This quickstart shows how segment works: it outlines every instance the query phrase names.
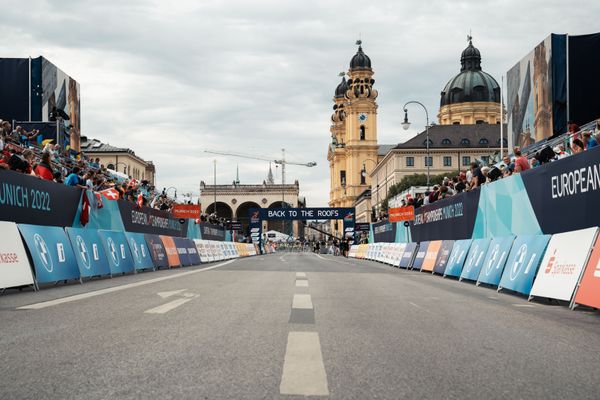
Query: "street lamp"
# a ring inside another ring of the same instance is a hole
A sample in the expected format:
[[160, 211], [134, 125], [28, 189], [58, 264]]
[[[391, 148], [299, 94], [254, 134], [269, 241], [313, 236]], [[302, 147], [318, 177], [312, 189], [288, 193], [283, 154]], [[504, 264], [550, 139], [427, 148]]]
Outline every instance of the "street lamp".
[[168, 195], [168, 191], [171, 189], [174, 189], [174, 198], [177, 199], [177, 189], [174, 187], [170, 187], [165, 190], [164, 191], [165, 194]]
[[[369, 161], [373, 162], [377, 167], [377, 162], [369, 158], [368, 158], [364, 160], [365, 162], [363, 162], [363, 168], [361, 172], [361, 176], [364, 177], [365, 177], [365, 183], [366, 181], [367, 172], [366, 170], [366, 166], [365, 161]], [[379, 182], [377, 185], [377, 209], [379, 206]]]
[[427, 191], [429, 191], [430, 185], [430, 152], [429, 129], [429, 125], [428, 112], [426, 107], [421, 103], [417, 101], [410, 101], [405, 104], [403, 108], [405, 113], [404, 120], [401, 125], [404, 130], [408, 130], [411, 124], [408, 120], [407, 111], [407, 105], [412, 104], [417, 104], [421, 106], [425, 110], [426, 118], [426, 151], [427, 157], [426, 155], [427, 177]]

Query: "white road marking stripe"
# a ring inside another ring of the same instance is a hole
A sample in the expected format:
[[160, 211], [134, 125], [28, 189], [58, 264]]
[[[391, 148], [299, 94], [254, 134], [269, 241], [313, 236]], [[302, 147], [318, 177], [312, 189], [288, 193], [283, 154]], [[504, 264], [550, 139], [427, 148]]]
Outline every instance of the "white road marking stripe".
[[24, 306], [19, 307], [16, 309], [28, 310], [37, 309], [41, 309], [53, 306], [98, 296], [119, 291], [150, 284], [186, 276], [193, 274], [207, 271], [222, 267], [235, 261], [236, 260], [229, 260], [229, 261], [206, 268], [192, 271], [188, 271], [162, 277], [150, 279], [138, 282], [112, 287], [99, 290], [47, 301]]
[[313, 306], [310, 294], [295, 294], [293, 298], [292, 308], [295, 309], [313, 309]]
[[163, 314], [176, 308], [190, 301], [192, 299], [187, 298], [183, 298], [181, 299], [177, 299], [170, 302], [154, 308], [145, 311], [144, 313], [153, 314]]
[[321, 348], [318, 333], [314, 332], [289, 332], [279, 393], [289, 395], [318, 396], [325, 396], [329, 395], [327, 378], [321, 352]]
[[308, 281], [306, 280], [297, 280], [294, 282], [296, 282], [295, 286], [298, 287], [308, 287]]
[[512, 304], [513, 306], [518, 307], [536, 307], [532, 304]]
[[318, 254], [314, 253], [318, 258], [325, 260], [327, 260], [327, 259]]
[[299, 277], [306, 277], [306, 273], [304, 272], [297, 272], [296, 275], [297, 279]]

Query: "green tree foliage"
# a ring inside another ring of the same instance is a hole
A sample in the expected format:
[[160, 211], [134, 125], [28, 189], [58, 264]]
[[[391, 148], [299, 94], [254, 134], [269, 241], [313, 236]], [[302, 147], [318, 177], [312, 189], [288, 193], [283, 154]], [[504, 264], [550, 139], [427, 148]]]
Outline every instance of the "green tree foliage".
[[[388, 203], [390, 199], [408, 189], [414, 186], [427, 186], [427, 174], [414, 174], [403, 177], [401, 181], [389, 187], [387, 196], [382, 203], [382, 210], [387, 211], [388, 207]], [[445, 176], [450, 178], [459, 174], [455, 171], [453, 172], [447, 172], [437, 175], [430, 176], [430, 183], [431, 187], [441, 184]]]

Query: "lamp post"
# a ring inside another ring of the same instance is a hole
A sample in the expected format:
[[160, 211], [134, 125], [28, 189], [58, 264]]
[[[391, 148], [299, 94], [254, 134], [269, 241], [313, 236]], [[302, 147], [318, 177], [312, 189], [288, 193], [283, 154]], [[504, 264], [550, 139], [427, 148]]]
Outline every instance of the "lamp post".
[[118, 173], [118, 165], [120, 164], [124, 166], [125, 167], [124, 169], [124, 173], [127, 174], [127, 172], [128, 164], [127, 164], [123, 162], [118, 162], [118, 160], [115, 164], [115, 168], [117, 169], [115, 169]]
[[217, 161], [218, 160], [214, 159], [213, 163], [214, 165], [214, 169], [213, 167], [214, 173], [214, 186], [213, 184], [214, 192], [214, 205], [213, 210], [216, 216], [218, 217], [217, 206], [217, 197], [216, 178], [216, 169]]
[[430, 163], [429, 129], [428, 109], [421, 103], [417, 101], [410, 101], [405, 104], [403, 108], [405, 113], [404, 120], [401, 124], [404, 130], [408, 130], [411, 124], [408, 120], [407, 111], [408, 111], [406, 107], [410, 104], [417, 104], [421, 106], [425, 110], [426, 118], [426, 151], [427, 157], [426, 155], [427, 177], [427, 189], [429, 192], [430, 184], [430, 167], [431, 161]]
[[[366, 168], [365, 162], [369, 161], [373, 162], [375, 166], [377, 166], [377, 162], [369, 158], [368, 158], [364, 160], [363, 164], [363, 168], [361, 172], [361, 176], [365, 177], [365, 183], [366, 181], [366, 177], [367, 173]], [[379, 207], [379, 182], [377, 185], [377, 207]]]
[[177, 189], [174, 187], [170, 187], [165, 190], [165, 194], [168, 195], [168, 191], [171, 189], [174, 189], [174, 198], [177, 199]]

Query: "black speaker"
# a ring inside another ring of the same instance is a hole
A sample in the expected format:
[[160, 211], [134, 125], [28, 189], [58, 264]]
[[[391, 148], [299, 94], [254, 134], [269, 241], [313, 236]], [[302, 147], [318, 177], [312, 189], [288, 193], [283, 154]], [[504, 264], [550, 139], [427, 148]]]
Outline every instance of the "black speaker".
[[494, 167], [488, 172], [488, 176], [492, 182], [496, 180], [500, 177], [502, 176], [502, 172], [496, 167]]
[[537, 153], [536, 152], [535, 158], [542, 164], [546, 163], [553, 159], [556, 155], [551, 147], [547, 146], [544, 147], [544, 148]]

